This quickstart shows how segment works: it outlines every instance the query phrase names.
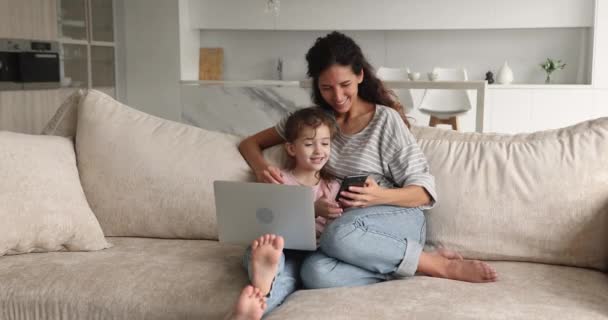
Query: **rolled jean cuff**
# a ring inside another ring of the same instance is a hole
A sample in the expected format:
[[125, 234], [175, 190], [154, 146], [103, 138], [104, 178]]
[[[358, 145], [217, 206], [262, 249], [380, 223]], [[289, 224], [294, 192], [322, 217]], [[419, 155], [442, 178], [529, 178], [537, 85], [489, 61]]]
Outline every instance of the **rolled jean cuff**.
[[416, 241], [407, 240], [407, 245], [404, 257], [394, 274], [401, 277], [411, 277], [416, 273], [418, 266], [420, 256], [423, 250], [423, 246]]
[[281, 272], [284, 268], [285, 264], [285, 256], [283, 253], [280, 258], [280, 260], [279, 265], [277, 269], [277, 273], [273, 279], [268, 293], [265, 297], [270, 298], [272, 296], [272, 292], [275, 286], [275, 282], [277, 278]]

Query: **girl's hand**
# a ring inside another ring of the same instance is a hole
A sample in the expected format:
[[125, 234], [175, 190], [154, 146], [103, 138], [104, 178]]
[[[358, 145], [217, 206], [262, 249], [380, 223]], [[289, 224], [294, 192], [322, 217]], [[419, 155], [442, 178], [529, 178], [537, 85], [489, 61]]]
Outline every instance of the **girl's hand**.
[[278, 184], [283, 184], [284, 182], [281, 171], [277, 167], [270, 165], [268, 166], [262, 170], [256, 171], [255, 173], [257, 181], [260, 182]]
[[375, 205], [382, 204], [381, 196], [385, 188], [380, 187], [372, 177], [368, 177], [365, 183], [365, 187], [360, 187], [352, 186], [348, 188], [348, 191], [341, 192], [340, 204], [345, 208], [354, 207], [359, 207], [361, 208]]
[[323, 197], [318, 199], [315, 203], [315, 212], [316, 216], [320, 216], [329, 219], [336, 219], [342, 215], [343, 210], [338, 203], [325, 197]]

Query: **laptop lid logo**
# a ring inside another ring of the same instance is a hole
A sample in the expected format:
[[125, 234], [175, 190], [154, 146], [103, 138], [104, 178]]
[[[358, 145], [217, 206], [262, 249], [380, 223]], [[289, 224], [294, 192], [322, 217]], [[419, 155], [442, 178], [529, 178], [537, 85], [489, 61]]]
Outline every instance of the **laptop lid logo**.
[[256, 212], [256, 217], [258, 221], [259, 222], [263, 224], [271, 224], [274, 218], [274, 214], [271, 209], [265, 208], [258, 208]]

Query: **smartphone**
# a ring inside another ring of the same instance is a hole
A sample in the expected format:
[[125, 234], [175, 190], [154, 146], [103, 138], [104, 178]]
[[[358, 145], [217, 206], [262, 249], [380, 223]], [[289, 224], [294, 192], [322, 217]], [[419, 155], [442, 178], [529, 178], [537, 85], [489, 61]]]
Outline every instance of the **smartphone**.
[[347, 176], [343, 179], [338, 193], [336, 196], [335, 201], [338, 202], [340, 197], [343, 197], [339, 194], [343, 191], [348, 191], [349, 186], [355, 186], [362, 187], [365, 185], [365, 181], [367, 180], [368, 175], [356, 175], [352, 176]]

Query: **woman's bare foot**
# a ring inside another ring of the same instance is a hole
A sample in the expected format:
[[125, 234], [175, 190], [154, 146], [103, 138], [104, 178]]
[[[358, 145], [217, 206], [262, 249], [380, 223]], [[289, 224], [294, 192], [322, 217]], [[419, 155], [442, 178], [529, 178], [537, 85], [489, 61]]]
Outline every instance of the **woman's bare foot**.
[[435, 254], [451, 260], [454, 259], [463, 260], [463, 257], [457, 252], [443, 247], [439, 247], [436, 251], [430, 252], [431, 254]]
[[421, 254], [419, 262], [418, 271], [422, 272], [431, 276], [478, 283], [483, 282], [493, 282], [497, 280], [497, 271], [491, 266], [484, 262], [476, 260], [465, 260], [458, 254], [452, 251], [444, 249], [448, 251], [443, 251], [431, 253], [425, 253]]
[[233, 320], [257, 320], [261, 318], [266, 308], [266, 304], [265, 299], [259, 289], [249, 285], [242, 290], [234, 309], [231, 315], [226, 319]]
[[257, 288], [259, 288], [263, 296], [266, 296], [269, 292], [274, 278], [275, 278], [282, 253], [284, 245], [283, 237], [272, 234], [266, 234], [253, 241], [251, 246], [252, 252], [251, 264], [252, 270], [252, 285]]
[[463, 281], [479, 283], [480, 282], [493, 282], [497, 280], [497, 273], [495, 269], [487, 263], [477, 260], [463, 260], [453, 259], [448, 262], [446, 272], [446, 278]]

